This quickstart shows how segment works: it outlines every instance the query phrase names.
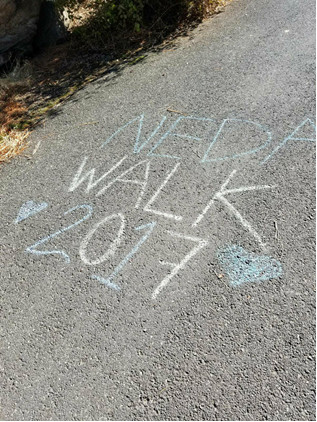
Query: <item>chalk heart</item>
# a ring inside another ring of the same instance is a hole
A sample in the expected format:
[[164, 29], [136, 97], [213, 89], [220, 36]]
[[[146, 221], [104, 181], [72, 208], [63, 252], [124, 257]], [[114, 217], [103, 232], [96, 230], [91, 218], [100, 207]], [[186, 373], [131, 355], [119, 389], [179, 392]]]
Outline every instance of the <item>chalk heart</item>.
[[37, 203], [32, 200], [25, 202], [21, 207], [18, 214], [17, 219], [16, 217], [15, 223], [18, 223], [26, 219], [31, 216], [36, 214], [46, 208], [49, 205], [45, 202], [39, 203]]
[[281, 263], [277, 260], [269, 256], [260, 256], [249, 252], [240, 246], [236, 245], [231, 245], [219, 251], [217, 255], [220, 263], [223, 269], [227, 274], [230, 280], [231, 285], [236, 286], [250, 282], [261, 282], [277, 278], [281, 276], [283, 272]]

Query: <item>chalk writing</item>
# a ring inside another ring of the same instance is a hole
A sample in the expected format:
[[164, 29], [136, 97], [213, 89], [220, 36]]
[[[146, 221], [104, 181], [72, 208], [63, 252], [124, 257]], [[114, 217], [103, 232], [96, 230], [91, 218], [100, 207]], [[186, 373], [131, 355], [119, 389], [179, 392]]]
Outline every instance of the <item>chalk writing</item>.
[[79, 209], [83, 209], [88, 210], [87, 214], [83, 217], [74, 223], [51, 234], [41, 239], [34, 244], [26, 248], [26, 252], [31, 253], [38, 255], [52, 255], [56, 254], [60, 255], [64, 258], [67, 263], [70, 263], [70, 257], [65, 251], [61, 250], [38, 250], [37, 247], [62, 234], [71, 229], [75, 227], [86, 220], [91, 217], [93, 210], [91, 205], [85, 205], [79, 205], [65, 212], [64, 215], [67, 215], [72, 212]]
[[[257, 154], [269, 146], [272, 140], [272, 133], [260, 123], [245, 119], [227, 118], [220, 123], [219, 129], [207, 148], [200, 163], [209, 163], [236, 159], [240, 157]], [[261, 139], [261, 144], [246, 151], [240, 151], [233, 154], [220, 157], [212, 157], [211, 154], [216, 144], [221, 143], [221, 138], [226, 134], [230, 137], [230, 131], [238, 131], [234, 128], [242, 125], [247, 133], [251, 128], [258, 133], [252, 136]], [[177, 127], [183, 122], [190, 121], [197, 121], [207, 123], [215, 123], [216, 119], [193, 116], [181, 116], [176, 119], [148, 152], [149, 156], [168, 158], [180, 160], [183, 157], [176, 155], [158, 153], [157, 149], [170, 138], [174, 137], [187, 139], [200, 142], [203, 141], [203, 137], [176, 132]], [[133, 150], [135, 154], [139, 153], [151, 142], [164, 126], [167, 116], [163, 116], [160, 122], [155, 128], [147, 139], [142, 142], [141, 137], [145, 115], [143, 114], [132, 119], [114, 132], [100, 147], [106, 146], [116, 137], [123, 134], [127, 128], [133, 127], [133, 124], [138, 122], [135, 138]], [[262, 162], [262, 164], [268, 160], [281, 148], [290, 140], [301, 141], [315, 141], [314, 137], [301, 136], [297, 136], [299, 131], [307, 124], [312, 126], [316, 130], [314, 122], [308, 118], [295, 129], [293, 133], [283, 140]], [[265, 140], [262, 139], [265, 134]], [[206, 136], [208, 138], [208, 130]]]
[[[290, 141], [297, 141], [316, 142], [316, 127], [314, 123], [311, 119], [307, 118], [288, 136], [266, 157], [265, 158], [260, 164], [264, 164], [266, 162]], [[311, 137], [304, 136], [300, 136], [300, 132], [304, 130], [305, 126], [310, 126], [311, 130], [312, 128], [314, 133]]]
[[120, 291], [121, 289], [118, 285], [114, 283], [109, 281], [109, 279], [104, 279], [103, 277], [96, 275], [92, 275], [91, 278], [94, 279], [95, 279], [101, 283], [114, 290]]
[[89, 157], [85, 157], [76, 174], [73, 179], [69, 188], [68, 191], [71, 192], [78, 188], [87, 178], [88, 180], [87, 186], [86, 188], [86, 192], [88, 192], [102, 181], [109, 175], [118, 167], [122, 164], [122, 162], [128, 157], [126, 156], [125, 156], [120, 160], [109, 170], [105, 173], [98, 179], [94, 181], [95, 172], [95, 168], [93, 168], [80, 178], [86, 163]]
[[226, 189], [228, 184], [235, 174], [236, 174], [237, 170], [233, 170], [218, 192], [216, 193], [208, 203], [202, 212], [195, 221], [192, 226], [194, 227], [198, 225], [204, 217], [211, 207], [215, 200], [221, 201], [238, 220], [242, 225], [246, 229], [250, 232], [264, 250], [266, 249], [266, 245], [262, 241], [261, 237], [252, 226], [240, 213], [225, 197], [226, 195], [234, 193], [242, 193], [242, 192], [259, 190], [268, 189], [272, 189], [276, 187], [276, 185], [271, 186], [265, 185], [250, 186], [237, 188], [233, 189]]
[[[203, 164], [205, 162], [222, 161], [230, 159], [235, 159], [242, 156], [254, 154], [260, 151], [264, 148], [270, 143], [272, 138], [272, 134], [264, 128], [261, 124], [247, 120], [237, 119], [225, 119], [222, 123], [216, 135], [213, 140], [210, 144], [202, 160]], [[228, 124], [233, 123], [239, 123], [246, 125], [251, 125], [256, 127], [262, 131], [266, 133], [267, 137], [266, 141], [261, 145], [255, 148], [228, 156], [217, 158], [209, 158], [209, 154], [211, 150], [214, 146], [217, 141], [219, 142], [220, 135], [224, 130]]]
[[[129, 186], [136, 197], [131, 203], [131, 208], [179, 223], [185, 224], [188, 219], [186, 212], [189, 203], [191, 215], [195, 216], [189, 223], [192, 230], [203, 224], [203, 220], [217, 201], [233, 216], [235, 221], [251, 234], [263, 251], [267, 253], [268, 247], [256, 229], [229, 200], [230, 196], [274, 189], [277, 185], [256, 184], [250, 186], [228, 187], [238, 173], [237, 169], [231, 170], [218, 191], [208, 195], [205, 205], [195, 211], [195, 205], [189, 196], [185, 204], [178, 204], [182, 209], [182, 215], [174, 214], [165, 209], [159, 199], [168, 195], [170, 201], [178, 200], [183, 202], [187, 186], [193, 179], [184, 176], [183, 171], [189, 168], [181, 162], [192, 151], [197, 157], [208, 177], [206, 183], [210, 184], [210, 168], [214, 164], [252, 155], [258, 157], [265, 163], [287, 144], [292, 141], [300, 141], [313, 142], [316, 130], [315, 125], [311, 119], [305, 119], [290, 135], [286, 137], [270, 152], [263, 153], [262, 150], [269, 148], [273, 137], [271, 132], [260, 123], [245, 119], [227, 118], [221, 121], [210, 118], [183, 115], [176, 118], [163, 116], [153, 125], [141, 114], [116, 129], [99, 148], [104, 148], [109, 145], [108, 157], [111, 157], [111, 145], [120, 141], [120, 145], [132, 138], [133, 146], [130, 151], [134, 154], [144, 153], [146, 159], [128, 164], [130, 155], [125, 155], [117, 161], [99, 169], [89, 166], [89, 157], [84, 157], [78, 165], [67, 189], [70, 194], [81, 188], [87, 194], [94, 194], [95, 200], [111, 192], [115, 195], [118, 191], [118, 186]], [[127, 242], [126, 230], [127, 222], [124, 213], [117, 211], [104, 217], [90, 228], [79, 244], [79, 256], [82, 262], [89, 267], [98, 266], [115, 257], [117, 264], [110, 275], [97, 274], [98, 270], [94, 270], [90, 277], [113, 290], [120, 291], [121, 287], [114, 281], [139, 250], [145, 248], [144, 244], [157, 235], [166, 235], [170, 242], [176, 242], [175, 254], [179, 243], [195, 243], [182, 259], [159, 261], [162, 265], [169, 268], [169, 272], [153, 289], [151, 299], [155, 300], [174, 278], [201, 250], [209, 245], [209, 233], [205, 231], [204, 239], [178, 231], [155, 229], [159, 221], [152, 221], [133, 228], [140, 236], [122, 258], [119, 253]], [[218, 258], [232, 285], [236, 286], [244, 283], [265, 281], [282, 275], [282, 267], [280, 262], [267, 255], [259, 256], [236, 245], [230, 245], [217, 252]], [[27, 253], [44, 256], [57, 255], [69, 264], [71, 259], [65, 248], [46, 250], [38, 248], [90, 218], [93, 212], [92, 205], [83, 204], [64, 212], [64, 216], [83, 210], [87, 213], [81, 218], [65, 227], [44, 237], [25, 249]], [[49, 207], [46, 202], [27, 201], [20, 208], [14, 223], [19, 223]], [[169, 169], [154, 189], [152, 184], [159, 173], [157, 167], [160, 163], [166, 168], [166, 158], [179, 161]], [[104, 241], [99, 252], [95, 254], [94, 249], [100, 240]], [[182, 195], [175, 195], [175, 185], [182, 190]], [[195, 186], [202, 192], [200, 183], [198, 179]], [[104, 239], [100, 233], [109, 228]], [[117, 206], [116, 200], [110, 206]], [[179, 147], [179, 142], [187, 143]], [[116, 199], [123, 196], [118, 194]], [[186, 186], [179, 184], [185, 182]]]
[[[105, 186], [97, 193], [97, 197], [101, 195], [115, 183], [117, 182], [135, 184], [140, 185], [141, 187], [139, 196], [135, 205], [135, 208], [138, 208], [144, 194], [148, 179], [149, 174], [150, 162], [146, 160], [145, 160], [138, 163], [125, 171], [119, 176], [117, 177]], [[124, 177], [128, 174], [132, 172], [138, 167], [145, 164], [145, 168], [144, 177], [142, 180], [136, 179], [125, 179]]]
[[174, 219], [177, 221], [181, 221], [184, 217], [175, 215], [151, 208], [149, 207], [155, 202], [158, 197], [160, 193], [177, 170], [180, 164], [181, 163], [177, 163], [168, 175], [161, 185], [154, 194], [144, 207], [144, 211], [149, 212], [168, 218]]
[[110, 136], [101, 146], [102, 147], [106, 146], [109, 142], [128, 127], [134, 123], [134, 122], [139, 121], [139, 124], [135, 142], [133, 152], [135, 153], [139, 153], [150, 141], [156, 134], [159, 131], [166, 119], [166, 116], [164, 116], [159, 124], [153, 131], [151, 135], [140, 145], [139, 146], [141, 135], [141, 133], [144, 121], [144, 114], [141, 115], [131, 120], [127, 123], [121, 127]]
[[279, 261], [268, 256], [259, 256], [253, 253], [248, 252], [240, 246], [236, 245], [230, 245], [219, 251], [217, 255], [220, 263], [223, 269], [227, 274], [232, 286], [238, 286], [244, 283], [253, 282], [261, 282], [277, 278], [281, 276], [283, 272], [281, 263]]
[[38, 213], [46, 208], [47, 208], [48, 204], [46, 202], [38, 203], [37, 203], [32, 200], [25, 202], [21, 207], [18, 213], [17, 217], [15, 221], [16, 224]]
[[[219, 161], [224, 161], [230, 159], [235, 159], [243, 156], [255, 154], [265, 148], [270, 144], [273, 135], [262, 124], [248, 120], [243, 119], [227, 118], [222, 121], [216, 134], [213, 139], [209, 144], [201, 161], [203, 163]], [[183, 158], [180, 156], [162, 153], [157, 153], [158, 148], [170, 138], [175, 137], [201, 142], [205, 139], [207, 140], [209, 131], [208, 124], [212, 124], [216, 123], [216, 119], [193, 116], [181, 116], [176, 119], [159, 139], [155, 143], [147, 154], [150, 156], [167, 158], [179, 160]], [[221, 135], [225, 133], [229, 133], [228, 129], [233, 130], [234, 125], [242, 125], [246, 130], [250, 130], [250, 127], [257, 130], [257, 136], [262, 140], [264, 133], [266, 137], [264, 142], [258, 146], [245, 151], [238, 152], [230, 156], [211, 158], [210, 153], [216, 142], [219, 144]], [[145, 115], [143, 114], [130, 120], [118, 129], [102, 143], [101, 147], [104, 147], [117, 137], [122, 136], [126, 130], [130, 129], [129, 136], [134, 127], [137, 128], [135, 136], [133, 152], [138, 155], [156, 136], [164, 126], [167, 116], [163, 116], [159, 124], [154, 129], [148, 138], [142, 142], [141, 137]], [[197, 122], [201, 122], [205, 124], [207, 133], [204, 137], [191, 134], [181, 133], [177, 132], [177, 128], [181, 123], [190, 121]]]
[[168, 231], [168, 234], [173, 237], [190, 241], [196, 243], [196, 246], [184, 257], [182, 261], [178, 263], [173, 263], [164, 261], [160, 264], [172, 267], [171, 273], [166, 276], [155, 289], [152, 295], [152, 299], [155, 300], [160, 293], [167, 285], [176, 274], [182, 269], [183, 269], [190, 259], [191, 259], [203, 248], [208, 245], [209, 242], [206, 240], [191, 236], [184, 235], [180, 233], [177, 233], [172, 231]]
[[[107, 279], [102, 278], [104, 284], [111, 286], [113, 280], [117, 275], [137, 252], [141, 246], [148, 238], [151, 234], [156, 224], [156, 222], [152, 222], [135, 228], [136, 231], [140, 231], [146, 229], [148, 230], [145, 234], [139, 241], [124, 258], [114, 270]], [[96, 276], [92, 276], [95, 277], [96, 279]]]
[[[88, 265], [98, 265], [105, 261], [109, 257], [114, 255], [121, 242], [122, 237], [126, 223], [125, 218], [122, 213], [117, 213], [119, 214], [114, 214], [107, 216], [99, 222], [95, 224], [85, 237], [82, 242], [79, 250], [80, 256], [83, 262]], [[86, 252], [88, 245], [96, 231], [104, 224], [112, 221], [113, 220], [119, 220], [120, 225], [117, 234], [116, 238], [112, 241], [109, 247], [105, 253], [100, 257], [94, 260], [88, 259]]]
[[171, 126], [169, 130], [164, 134], [154, 146], [148, 154], [149, 156], [153, 156], [169, 158], [176, 159], [181, 159], [181, 157], [179, 156], [174, 156], [167, 154], [162, 154], [154, 153], [154, 151], [169, 137], [173, 137], [171, 136], [187, 139], [198, 141], [202, 141], [204, 139], [203, 138], [186, 134], [182, 134], [175, 132], [174, 131], [177, 126], [180, 122], [189, 120], [193, 120], [205, 122], [215, 122], [215, 120], [214, 119], [206, 118], [202, 118], [190, 116], [181, 116], [177, 118], [177, 119]]

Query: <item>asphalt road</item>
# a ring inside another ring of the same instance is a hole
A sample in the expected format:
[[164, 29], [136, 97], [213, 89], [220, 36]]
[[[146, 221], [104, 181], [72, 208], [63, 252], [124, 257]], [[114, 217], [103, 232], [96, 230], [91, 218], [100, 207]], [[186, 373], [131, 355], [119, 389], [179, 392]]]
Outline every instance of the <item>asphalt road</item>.
[[314, 152], [314, 41], [314, 1], [236, 0], [169, 51], [149, 55], [143, 62], [100, 80], [82, 90], [31, 136], [30, 159], [20, 158], [1, 168], [0, 182], [1, 394], [1, 419], [10, 420], [315, 420], [315, 379]]

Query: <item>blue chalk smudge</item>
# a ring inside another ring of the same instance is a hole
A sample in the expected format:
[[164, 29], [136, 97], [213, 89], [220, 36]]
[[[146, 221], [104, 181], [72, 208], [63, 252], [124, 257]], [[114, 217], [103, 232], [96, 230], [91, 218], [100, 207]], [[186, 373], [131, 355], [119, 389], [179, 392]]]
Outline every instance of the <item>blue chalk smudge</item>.
[[217, 252], [218, 259], [223, 269], [227, 274], [230, 280], [231, 285], [236, 286], [250, 282], [261, 282], [280, 277], [283, 272], [281, 263], [277, 260], [268, 256], [260, 256], [249, 252], [240, 246], [236, 245], [230, 245]]
[[92, 275], [91, 278], [94, 279], [98, 280], [101, 283], [114, 290], [120, 291], [121, 289], [118, 285], [114, 283], [109, 281], [109, 279], [106, 279], [100, 276], [96, 275]]
[[18, 215], [15, 221], [15, 225], [16, 224], [41, 211], [47, 207], [49, 205], [45, 202], [39, 203], [37, 203], [32, 200], [25, 202], [21, 207], [19, 211]]

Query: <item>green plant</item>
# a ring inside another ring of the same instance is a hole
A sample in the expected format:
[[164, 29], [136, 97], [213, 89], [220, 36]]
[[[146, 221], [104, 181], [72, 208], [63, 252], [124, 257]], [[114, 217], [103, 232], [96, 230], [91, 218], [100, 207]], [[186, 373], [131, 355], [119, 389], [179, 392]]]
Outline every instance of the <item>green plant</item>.
[[201, 19], [211, 6], [220, 2], [220, 0], [57, 0], [56, 5], [60, 10], [67, 9], [71, 18], [75, 15], [79, 8], [89, 10], [89, 18], [84, 21], [82, 25], [77, 25], [73, 30], [74, 37], [81, 42], [91, 45], [103, 44], [109, 39], [114, 39], [119, 34], [127, 32], [133, 32], [138, 33], [142, 30], [156, 30], [166, 32], [171, 28], [175, 27], [183, 20], [196, 20]]

